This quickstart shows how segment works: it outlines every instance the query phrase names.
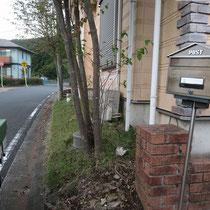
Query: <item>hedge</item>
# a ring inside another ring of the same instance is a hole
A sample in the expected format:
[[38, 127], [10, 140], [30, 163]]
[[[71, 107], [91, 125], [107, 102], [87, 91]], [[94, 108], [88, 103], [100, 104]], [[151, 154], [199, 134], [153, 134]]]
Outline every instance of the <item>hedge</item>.
[[[3, 84], [6, 86], [20, 86], [25, 85], [25, 79], [22, 78], [22, 79], [5, 78], [4, 78], [3, 79]], [[27, 84], [30, 85], [43, 85], [43, 80], [38, 78], [28, 78], [27, 80]]]

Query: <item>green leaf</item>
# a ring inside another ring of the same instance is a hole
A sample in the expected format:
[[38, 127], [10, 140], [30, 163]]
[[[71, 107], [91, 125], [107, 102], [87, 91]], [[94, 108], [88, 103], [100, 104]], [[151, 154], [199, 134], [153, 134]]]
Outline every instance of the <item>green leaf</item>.
[[124, 80], [123, 83], [124, 88], [126, 88], [127, 84], [126, 86], [126, 80]]
[[137, 55], [137, 59], [140, 61], [142, 59], [142, 55], [138, 50]]
[[150, 42], [152, 45], [153, 46], [154, 45], [152, 41], [150, 40], [145, 40], [145, 45], [148, 46]]
[[149, 40], [145, 40], [145, 45], [148, 46], [151, 41]]
[[140, 48], [140, 50], [139, 50], [141, 54], [143, 54], [144, 56], [145, 52], [145, 49], [144, 48]]
[[125, 32], [122, 32], [121, 34], [121, 38], [124, 38], [124, 36], [128, 36], [129, 35]]

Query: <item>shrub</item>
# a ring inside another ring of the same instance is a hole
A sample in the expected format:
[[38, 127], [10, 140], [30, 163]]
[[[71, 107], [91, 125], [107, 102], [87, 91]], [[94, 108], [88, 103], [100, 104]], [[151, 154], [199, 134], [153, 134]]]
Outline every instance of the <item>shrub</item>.
[[[5, 78], [2, 80], [4, 80], [3, 82], [5, 86], [20, 86], [25, 85], [25, 79], [21, 78], [22, 79]], [[38, 78], [28, 78], [27, 81], [28, 85], [43, 85], [43, 80]]]

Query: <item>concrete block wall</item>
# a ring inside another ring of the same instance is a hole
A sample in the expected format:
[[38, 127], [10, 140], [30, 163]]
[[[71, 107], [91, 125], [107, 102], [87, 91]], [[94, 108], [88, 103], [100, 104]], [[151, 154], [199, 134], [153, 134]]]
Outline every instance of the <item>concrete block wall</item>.
[[[136, 126], [136, 186], [137, 192], [145, 210], [175, 210], [178, 206], [181, 183], [182, 176], [187, 142], [188, 140], [188, 132], [173, 125], [145, 125], [145, 126]], [[185, 193], [183, 209], [210, 209], [210, 159], [192, 159], [189, 166], [189, 171], [187, 179], [187, 183], [185, 189]]]

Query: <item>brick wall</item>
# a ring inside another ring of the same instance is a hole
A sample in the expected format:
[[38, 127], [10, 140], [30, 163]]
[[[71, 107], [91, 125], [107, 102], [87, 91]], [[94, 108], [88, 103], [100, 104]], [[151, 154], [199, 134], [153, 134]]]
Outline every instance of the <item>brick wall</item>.
[[[188, 139], [188, 132], [173, 125], [146, 125], [144, 126], [137, 126], [136, 129], [137, 136], [136, 137], [136, 188], [145, 210], [173, 210], [177, 209], [179, 198], [184, 161], [184, 155], [186, 151], [186, 146]], [[210, 209], [210, 159], [194, 159], [190, 161], [189, 169], [189, 173], [185, 190], [184, 205], [183, 207], [191, 209]]]

